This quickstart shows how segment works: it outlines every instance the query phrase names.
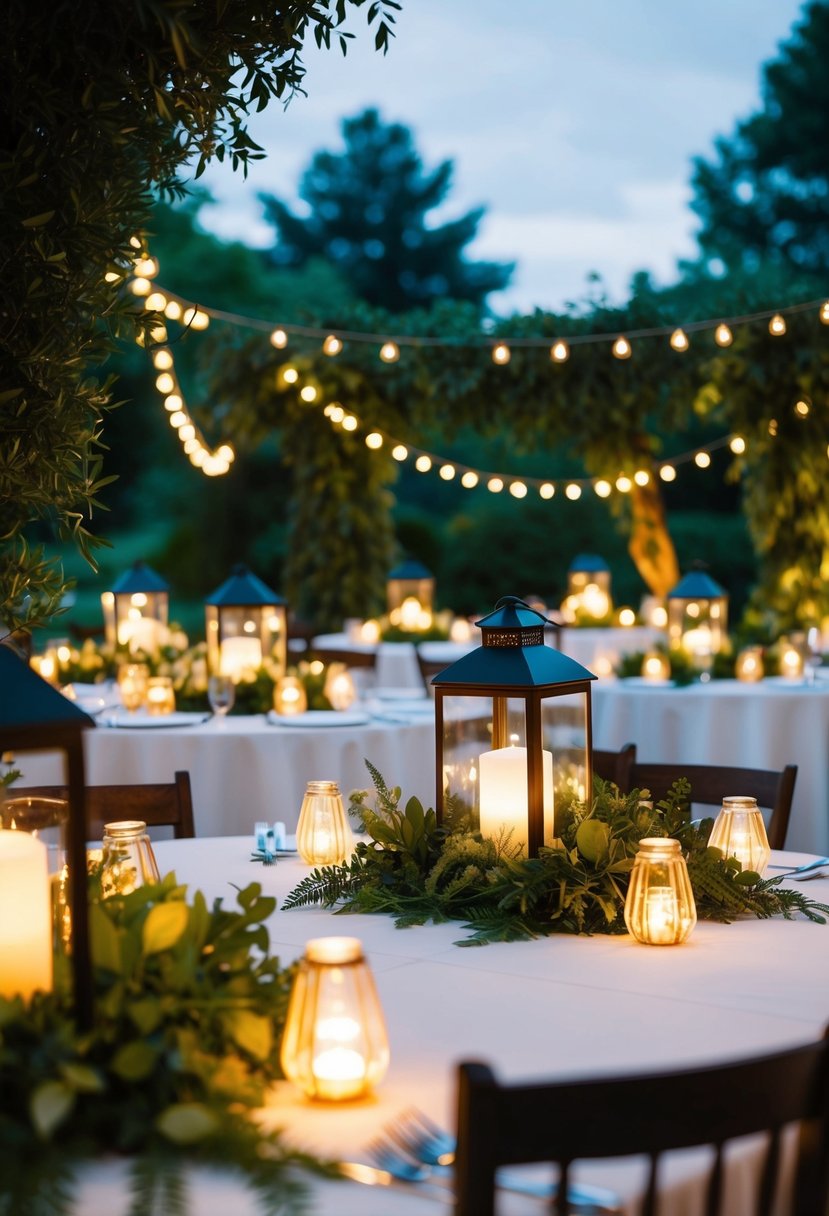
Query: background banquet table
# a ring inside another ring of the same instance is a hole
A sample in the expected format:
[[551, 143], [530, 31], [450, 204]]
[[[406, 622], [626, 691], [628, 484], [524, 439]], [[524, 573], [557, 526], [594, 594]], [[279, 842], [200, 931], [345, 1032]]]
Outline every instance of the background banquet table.
[[829, 681], [821, 681], [812, 687], [772, 677], [755, 684], [723, 679], [681, 688], [662, 687], [635, 680], [597, 681], [592, 688], [594, 746], [615, 751], [628, 741], [636, 743], [638, 761], [730, 765], [777, 770], [794, 763], [798, 768], [787, 847], [829, 854]]
[[[350, 790], [372, 784], [364, 762], [367, 757], [391, 784], [401, 784], [408, 795], [415, 794], [430, 804], [434, 802], [434, 716], [424, 697], [422, 713], [401, 703], [380, 705], [361, 725], [341, 725], [348, 717], [329, 712], [324, 726], [271, 725], [264, 715], [229, 717], [186, 726], [141, 728], [99, 726], [83, 734], [88, 785], [170, 782], [178, 769], [190, 771], [196, 836], [232, 835], [249, 829], [256, 820], [284, 821], [289, 832], [295, 829], [307, 781], [335, 779], [346, 797]], [[60, 758], [47, 755], [26, 756], [23, 784], [32, 785], [59, 783], [63, 778]]]
[[[628, 937], [554, 938], [461, 950], [455, 943], [464, 933], [456, 923], [397, 930], [388, 917], [336, 916], [319, 909], [278, 909], [268, 923], [272, 947], [285, 964], [300, 955], [309, 937], [346, 933], [361, 938], [374, 973], [387, 1022], [391, 1049], [390, 1071], [373, 1099], [342, 1105], [314, 1105], [284, 1082], [272, 1094], [266, 1117], [297, 1143], [337, 1159], [366, 1160], [365, 1147], [387, 1122], [414, 1104], [448, 1127], [454, 1123], [455, 1067], [461, 1058], [490, 1061], [505, 1080], [543, 1076], [571, 1077], [699, 1065], [796, 1045], [819, 1038], [829, 1011], [829, 970], [824, 966], [829, 927], [805, 922], [743, 920], [730, 925], [700, 923], [685, 946], [664, 949], [641, 946]], [[155, 847], [162, 873], [174, 869], [179, 880], [232, 904], [238, 888], [254, 880], [280, 899], [309, 871], [299, 860], [282, 860], [272, 868], [250, 862], [251, 837], [161, 842]], [[381, 1191], [344, 1182], [314, 1182], [312, 1209], [316, 1216], [423, 1216], [448, 1210], [422, 1194]], [[254, 1216], [255, 1204], [237, 1183], [222, 1178], [194, 1179], [194, 1210], [201, 1216]], [[88, 1176], [77, 1207], [86, 1216], [111, 1216], [125, 1207], [114, 1202], [124, 1178], [112, 1164]], [[696, 1216], [702, 1161], [693, 1155], [669, 1167], [671, 1216]], [[642, 1185], [639, 1168], [599, 1162], [580, 1176], [628, 1197]], [[728, 1216], [742, 1216], [753, 1167], [746, 1157], [732, 1178]], [[538, 1202], [509, 1197], [503, 1210], [510, 1214], [539, 1212]], [[807, 889], [816, 899], [829, 899], [829, 879], [809, 882]]]

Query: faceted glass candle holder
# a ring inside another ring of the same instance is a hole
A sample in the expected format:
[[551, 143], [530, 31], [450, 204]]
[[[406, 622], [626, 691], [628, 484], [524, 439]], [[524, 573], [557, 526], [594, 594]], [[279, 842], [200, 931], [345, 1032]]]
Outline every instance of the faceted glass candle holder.
[[639, 841], [639, 850], [635, 858], [624, 910], [625, 922], [630, 933], [636, 940], [649, 945], [674, 945], [684, 942], [696, 924], [696, 908], [686, 864], [681, 852], [679, 841], [671, 838], [645, 838]]
[[722, 808], [715, 822], [708, 844], [721, 849], [725, 857], [734, 857], [741, 863], [743, 870], [750, 870], [762, 875], [770, 859], [770, 849], [764, 820], [755, 798], [746, 796], [732, 796], [723, 798]]
[[353, 836], [337, 782], [331, 781], [312, 781], [307, 784], [297, 827], [297, 849], [303, 861], [310, 865], [326, 865], [341, 864], [350, 856], [354, 848]]

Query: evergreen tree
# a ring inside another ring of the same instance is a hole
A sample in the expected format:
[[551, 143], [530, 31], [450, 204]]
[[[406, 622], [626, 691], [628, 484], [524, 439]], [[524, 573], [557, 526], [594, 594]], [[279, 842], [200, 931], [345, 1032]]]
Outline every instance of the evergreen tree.
[[779, 264], [802, 273], [821, 275], [829, 266], [829, 80], [825, 69], [829, 56], [829, 4], [824, 0], [812, 0], [778, 57], [763, 68], [762, 109], [738, 124], [733, 136], [717, 140], [715, 157], [695, 160], [693, 207], [704, 223], [698, 238], [706, 260], [720, 259], [729, 271], [745, 270], [753, 274], [761, 268]]
[[267, 219], [277, 229], [278, 243], [269, 257], [280, 266], [299, 266], [315, 255], [325, 255], [343, 272], [354, 291], [368, 302], [396, 313], [427, 305], [441, 297], [483, 304], [488, 293], [506, 287], [514, 265], [465, 261], [463, 249], [475, 236], [485, 209], [477, 208], [455, 220], [435, 227], [426, 226], [426, 216], [445, 199], [451, 184], [452, 161], [445, 161], [432, 171], [425, 171], [410, 130], [401, 124], [385, 124], [373, 108], [343, 122], [344, 152], [319, 151], [301, 180], [300, 195], [312, 211], [305, 220], [274, 196], [262, 195]]

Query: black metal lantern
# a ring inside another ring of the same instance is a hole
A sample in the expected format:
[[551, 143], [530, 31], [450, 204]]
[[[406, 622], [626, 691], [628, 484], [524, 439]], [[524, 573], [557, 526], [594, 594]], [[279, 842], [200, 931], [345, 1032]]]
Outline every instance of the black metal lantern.
[[169, 586], [159, 575], [143, 562], [137, 562], [118, 578], [109, 591], [103, 593], [101, 597], [107, 643], [112, 646], [151, 654], [159, 648], [161, 631], [168, 627], [169, 611]]
[[694, 569], [684, 576], [669, 593], [667, 598], [668, 620], [668, 637], [670, 648], [681, 648], [689, 654], [698, 667], [708, 667], [713, 656], [722, 650], [727, 637], [728, 593], [703, 569]]
[[287, 602], [267, 586], [242, 563], [233, 568], [230, 576], [205, 602], [205, 609], [208, 667], [211, 673], [227, 675], [238, 681], [251, 675], [267, 660], [273, 664], [273, 676], [278, 679], [285, 673], [287, 658]]
[[392, 624], [411, 630], [416, 630], [424, 627], [423, 615], [428, 614], [430, 625], [434, 601], [435, 579], [431, 571], [420, 562], [413, 559], [406, 559], [389, 573], [387, 584], [387, 610]]
[[0, 687], [4, 693], [0, 701], [0, 751], [10, 751], [17, 757], [24, 752], [59, 751], [64, 755], [66, 784], [68, 793], [67, 844], [69, 891], [68, 903], [71, 921], [71, 961], [74, 1003], [79, 1024], [84, 1027], [91, 1025], [93, 993], [88, 925], [84, 756], [82, 738], [84, 730], [95, 725], [95, 721], [44, 680], [6, 646], [0, 644]]
[[436, 748], [436, 809], [440, 821], [448, 795], [463, 800], [478, 818], [482, 835], [497, 839], [511, 831], [510, 844], [521, 844], [523, 853], [534, 856], [557, 837], [556, 818], [565, 802], [584, 801], [589, 805], [592, 795], [591, 681], [597, 677], [575, 661], [544, 643], [546, 617], [513, 596], [500, 598], [493, 612], [477, 623], [482, 632], [482, 645], [435, 676]]

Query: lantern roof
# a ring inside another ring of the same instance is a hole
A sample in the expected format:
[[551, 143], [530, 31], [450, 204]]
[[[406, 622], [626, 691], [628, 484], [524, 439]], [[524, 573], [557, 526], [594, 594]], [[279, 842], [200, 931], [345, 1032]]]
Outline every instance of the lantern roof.
[[60, 727], [75, 726], [79, 729], [95, 726], [95, 720], [45, 680], [36, 672], [8, 646], [0, 644], [0, 687], [4, 691], [0, 701], [0, 733], [5, 727], [17, 730], [32, 727]]
[[415, 580], [430, 579], [434, 577], [432, 572], [422, 563], [415, 559], [411, 558], [406, 558], [402, 562], [389, 572], [388, 579]]
[[206, 604], [220, 607], [270, 605], [284, 604], [286, 601], [265, 584], [243, 564], [238, 564], [233, 567], [231, 574], [226, 581], [204, 600]]
[[692, 570], [684, 576], [680, 580], [668, 594], [667, 598], [698, 599], [727, 597], [727, 592], [705, 570]]
[[606, 560], [597, 554], [583, 553], [575, 556], [571, 562], [567, 572], [569, 573], [580, 571], [589, 573], [610, 571]]
[[573, 659], [543, 642], [543, 627], [551, 621], [516, 597], [508, 596], [499, 600], [494, 611], [477, 622], [483, 633], [483, 644], [462, 657], [432, 679], [434, 685], [468, 684], [495, 687], [535, 687], [581, 683], [596, 679], [595, 675]]
[[113, 584], [111, 590], [115, 594], [156, 593], [169, 592], [169, 584], [143, 561], [136, 561], [131, 568], [120, 575]]

